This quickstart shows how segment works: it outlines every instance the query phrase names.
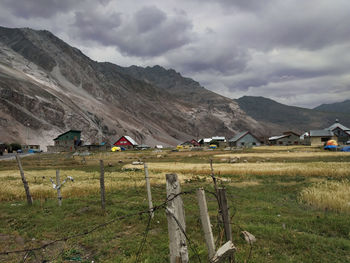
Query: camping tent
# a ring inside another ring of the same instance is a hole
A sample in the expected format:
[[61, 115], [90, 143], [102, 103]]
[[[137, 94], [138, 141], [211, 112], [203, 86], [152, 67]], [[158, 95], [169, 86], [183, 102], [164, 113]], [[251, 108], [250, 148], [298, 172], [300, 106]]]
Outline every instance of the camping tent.
[[346, 146], [342, 148], [341, 151], [348, 152], [350, 152], [350, 146]]

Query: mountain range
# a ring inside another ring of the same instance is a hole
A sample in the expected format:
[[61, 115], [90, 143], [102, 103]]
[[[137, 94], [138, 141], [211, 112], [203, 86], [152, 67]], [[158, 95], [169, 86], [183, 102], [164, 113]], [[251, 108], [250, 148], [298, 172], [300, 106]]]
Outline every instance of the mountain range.
[[[262, 97], [243, 97], [237, 100], [230, 99], [208, 90], [192, 79], [184, 77], [174, 70], [156, 66], [143, 68], [137, 66], [123, 67], [107, 62], [97, 62], [90, 59], [79, 50], [69, 45], [48, 31], [23, 28], [0, 28], [0, 141], [39, 144], [44, 147], [53, 143], [52, 139], [61, 133], [71, 129], [82, 130], [83, 140], [87, 143], [95, 143], [103, 140], [113, 142], [123, 135], [134, 137], [139, 143], [173, 145], [189, 139], [220, 135], [228, 137], [241, 130], [250, 130], [258, 136], [267, 136], [288, 129], [299, 131], [327, 126], [337, 118], [349, 120], [349, 113], [332, 113], [287, 106]], [[347, 120], [344, 125], [350, 125]]]
[[313, 108], [318, 111], [330, 112], [341, 113], [345, 113], [350, 114], [350, 100], [346, 100], [342, 102], [340, 102], [329, 104], [322, 104], [317, 107]]

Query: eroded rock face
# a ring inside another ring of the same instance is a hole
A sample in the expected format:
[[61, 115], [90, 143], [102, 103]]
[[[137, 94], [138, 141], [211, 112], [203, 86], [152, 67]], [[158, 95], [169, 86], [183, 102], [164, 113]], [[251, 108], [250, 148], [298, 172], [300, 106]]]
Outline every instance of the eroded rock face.
[[173, 145], [193, 137], [205, 137], [215, 135], [231, 136], [234, 132], [243, 129], [255, 129], [260, 135], [263, 131], [262, 126], [244, 113], [234, 101], [207, 90], [191, 79], [182, 77], [179, 73], [156, 66], [152, 68], [143, 68], [137, 67], [123, 68], [110, 63], [98, 63], [89, 59], [77, 49], [70, 46], [47, 31], [38, 31], [27, 29], [10, 29], [0, 27], [0, 127], [3, 132], [0, 135], [0, 141], [14, 141], [45, 145], [52, 144], [52, 139], [60, 133], [70, 129], [81, 129], [84, 141], [92, 143], [98, 141], [101, 136], [106, 140], [113, 142], [121, 135], [128, 134], [134, 137], [137, 141], [152, 145], [158, 144]]

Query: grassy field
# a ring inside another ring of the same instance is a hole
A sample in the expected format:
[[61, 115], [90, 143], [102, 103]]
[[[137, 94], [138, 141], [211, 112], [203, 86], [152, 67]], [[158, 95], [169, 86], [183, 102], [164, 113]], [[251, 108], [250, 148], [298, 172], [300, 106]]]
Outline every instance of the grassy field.
[[[0, 262], [116, 262], [168, 262], [168, 240], [166, 216], [163, 208], [156, 211], [147, 231], [148, 215], [137, 213], [148, 209], [143, 167], [130, 163], [140, 160], [148, 162], [150, 172], [153, 200], [154, 205], [163, 204], [166, 198], [165, 173], [178, 173], [182, 189], [189, 192], [183, 196], [186, 218], [187, 234], [190, 239], [190, 262], [207, 262], [207, 252], [201, 228], [195, 190], [202, 186], [210, 192], [215, 191], [211, 180], [209, 160], [213, 159], [213, 166], [219, 185], [225, 187], [227, 191], [232, 221], [233, 241], [237, 248], [236, 262], [350, 262], [350, 155], [345, 153], [323, 152], [316, 147], [260, 147], [237, 152], [233, 151], [173, 152], [169, 151], [157, 152], [148, 151], [112, 153], [97, 153], [86, 157], [69, 154], [40, 154], [21, 159], [34, 201], [33, 207], [26, 206], [24, 189], [15, 161], [0, 161], [0, 252], [39, 247], [47, 243], [78, 234], [82, 234], [29, 253], [0, 255]], [[217, 247], [224, 242], [222, 229], [217, 219], [217, 202], [212, 194], [207, 193], [208, 206]], [[49, 179], [55, 177], [55, 169], [60, 169], [62, 179], [72, 175], [74, 182], [67, 182], [62, 189], [63, 207], [57, 207], [56, 193]], [[99, 159], [104, 159], [107, 207], [105, 213], [100, 209], [99, 175]], [[241, 230], [247, 230], [258, 238], [251, 248], [240, 236]], [[83, 234], [101, 224], [106, 224], [87, 234]], [[138, 250], [148, 232], [142, 251]], [[232, 158], [236, 159], [235, 163], [229, 163]]]

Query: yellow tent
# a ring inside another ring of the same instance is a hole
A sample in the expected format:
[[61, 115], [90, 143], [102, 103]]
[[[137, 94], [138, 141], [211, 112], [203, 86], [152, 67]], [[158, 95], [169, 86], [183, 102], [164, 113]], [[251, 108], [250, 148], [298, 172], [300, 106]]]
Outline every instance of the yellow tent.
[[328, 140], [326, 144], [328, 146], [332, 145], [333, 146], [338, 146], [338, 143], [334, 140]]
[[116, 151], [120, 152], [121, 150], [121, 148], [116, 146], [114, 147], [112, 147], [111, 150], [112, 152], [116, 152]]

